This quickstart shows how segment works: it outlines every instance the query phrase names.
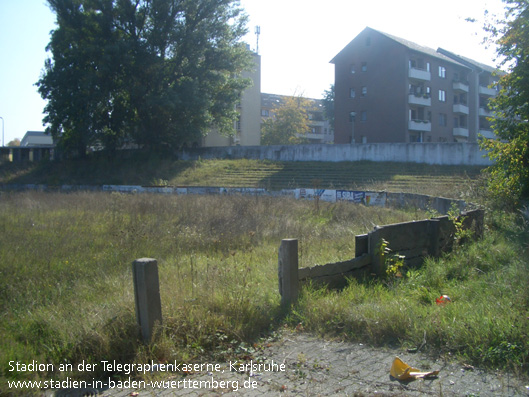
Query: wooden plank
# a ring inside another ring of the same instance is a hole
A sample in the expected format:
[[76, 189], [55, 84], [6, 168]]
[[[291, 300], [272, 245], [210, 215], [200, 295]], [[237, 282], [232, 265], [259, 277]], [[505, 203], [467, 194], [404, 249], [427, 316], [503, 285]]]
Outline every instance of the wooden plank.
[[313, 267], [307, 268], [302, 268], [298, 270], [298, 274], [299, 280], [304, 280], [310, 278], [314, 278], [328, 276], [338, 275], [357, 269], [367, 266], [371, 264], [371, 258], [369, 254], [365, 254], [361, 256], [348, 261], [327, 264], [325, 265], [318, 265]]

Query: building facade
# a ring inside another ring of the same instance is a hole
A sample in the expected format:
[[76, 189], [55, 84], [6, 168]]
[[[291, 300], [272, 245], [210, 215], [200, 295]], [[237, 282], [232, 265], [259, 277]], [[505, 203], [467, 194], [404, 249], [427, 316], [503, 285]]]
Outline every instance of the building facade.
[[260, 145], [260, 120], [261, 98], [261, 59], [259, 54], [253, 53], [254, 67], [251, 71], [244, 72], [243, 76], [252, 80], [253, 84], [242, 93], [240, 101], [237, 106], [239, 117], [234, 126], [235, 134], [230, 137], [221, 136], [217, 131], [213, 130], [206, 135], [203, 139], [202, 146], [206, 147], [227, 146], [239, 145], [248, 146]]
[[367, 27], [330, 61], [335, 65], [335, 143], [450, 142], [476, 142], [480, 134], [488, 138], [494, 138], [487, 117], [491, 115], [487, 107], [488, 100], [496, 94], [496, 89], [489, 88], [496, 78], [494, 74], [495, 69], [442, 49], [434, 50]]
[[[329, 121], [325, 118], [324, 111], [323, 101], [319, 99], [305, 98], [310, 102], [311, 106], [307, 111], [309, 119], [309, 124], [310, 132], [304, 135], [303, 138], [305, 138], [311, 143], [333, 143], [334, 139], [334, 135], [331, 127]], [[286, 96], [273, 94], [261, 93], [261, 123], [273, 117], [276, 109], [281, 106]]]

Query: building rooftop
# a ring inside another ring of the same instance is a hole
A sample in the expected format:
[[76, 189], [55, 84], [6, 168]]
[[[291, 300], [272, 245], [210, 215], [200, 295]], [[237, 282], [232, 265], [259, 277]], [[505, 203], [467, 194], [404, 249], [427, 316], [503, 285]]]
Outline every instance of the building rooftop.
[[[368, 27], [366, 27], [363, 32], [367, 30], [383, 35], [396, 42], [414, 51], [422, 53], [442, 60], [448, 62], [469, 68], [476, 68], [490, 72], [496, 71], [497, 69], [491, 66], [486, 65], [465, 57], [457, 55], [441, 48], [435, 49], [420, 45], [411, 41], [399, 37]], [[356, 38], [353, 40], [343, 48], [331, 61], [331, 63], [335, 63], [336, 58], [351, 45]]]
[[53, 141], [52, 136], [47, 134], [43, 131], [27, 131], [21, 141], [21, 146], [53, 146]]

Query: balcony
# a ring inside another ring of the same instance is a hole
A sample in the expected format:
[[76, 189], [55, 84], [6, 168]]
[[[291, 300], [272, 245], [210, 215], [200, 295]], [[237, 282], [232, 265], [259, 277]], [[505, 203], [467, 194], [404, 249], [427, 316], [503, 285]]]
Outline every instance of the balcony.
[[423, 95], [409, 94], [409, 98], [408, 100], [409, 104], [413, 105], [422, 106], [431, 106], [431, 97], [428, 95]]
[[456, 113], [468, 115], [469, 113], [469, 107], [463, 104], [459, 103], [460, 104], [454, 104], [453, 107], [453, 112]]
[[469, 91], [469, 87], [468, 83], [459, 81], [453, 81], [453, 87], [454, 91], [456, 91], [468, 93]]
[[468, 139], [469, 135], [469, 131], [467, 128], [461, 127], [457, 127], [453, 129], [453, 136], [456, 138], [463, 138]]
[[479, 94], [493, 97], [497, 95], [497, 93], [496, 89], [480, 85], [479, 88]]
[[426, 120], [409, 120], [408, 130], [427, 132], [431, 132], [431, 122]]
[[483, 138], [488, 139], [497, 139], [497, 138], [493, 131], [486, 129], [482, 129], [480, 128], [478, 132], [479, 135], [483, 136]]
[[481, 117], [490, 117], [492, 116], [492, 112], [487, 108], [483, 107], [480, 107], [478, 111], [478, 115]]
[[430, 81], [431, 79], [431, 74], [429, 71], [421, 69], [414, 68], [410, 68], [409, 71], [409, 78], [410, 78], [423, 81]]

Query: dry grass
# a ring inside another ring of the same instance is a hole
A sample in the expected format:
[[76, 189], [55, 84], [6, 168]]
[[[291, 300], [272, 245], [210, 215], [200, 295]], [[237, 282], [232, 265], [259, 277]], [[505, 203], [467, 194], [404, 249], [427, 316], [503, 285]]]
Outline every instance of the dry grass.
[[[0, 248], [0, 366], [5, 369], [9, 360], [49, 362], [97, 361], [111, 358], [121, 362], [156, 360], [187, 360], [206, 355], [234, 355], [243, 343], [248, 343], [276, 327], [281, 318], [277, 288], [277, 250], [281, 239], [295, 237], [301, 240], [301, 266], [354, 257], [354, 236], [372, 229], [373, 225], [421, 218], [423, 214], [364, 207], [345, 203], [331, 204], [320, 203], [318, 211], [312, 202], [262, 197], [240, 197], [133, 195], [94, 193], [2, 193], [0, 197], [0, 221], [2, 237]], [[139, 341], [135, 322], [131, 262], [139, 257], [155, 257], [159, 262], [164, 323], [155, 344], [143, 346]], [[11, 373], [3, 372], [3, 378], [45, 378], [53, 374]]]

